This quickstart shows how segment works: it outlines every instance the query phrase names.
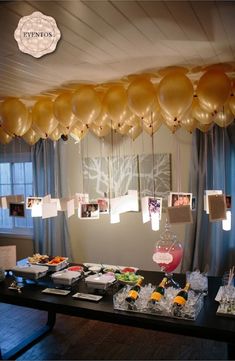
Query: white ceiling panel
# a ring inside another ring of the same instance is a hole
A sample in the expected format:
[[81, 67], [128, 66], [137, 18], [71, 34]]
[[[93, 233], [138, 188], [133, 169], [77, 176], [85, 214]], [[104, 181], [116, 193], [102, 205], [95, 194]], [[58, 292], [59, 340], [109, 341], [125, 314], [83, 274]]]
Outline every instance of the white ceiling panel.
[[[188, 75], [196, 80], [202, 73], [190, 73], [190, 69], [216, 63], [230, 63], [229, 75], [234, 77], [235, 51], [235, 1], [169, 1], [127, 0], [93, 1], [83, 0], [31, 1], [0, 1], [0, 23], [1, 41], [0, 64], [0, 97], [14, 96], [27, 97], [40, 94], [52, 94], [57, 89], [74, 89], [78, 83], [101, 83], [120, 79], [130, 74], [152, 71], [156, 73], [167, 66], [186, 66], [189, 70]], [[21, 17], [30, 14], [35, 11], [40, 11], [55, 18], [62, 35], [55, 51], [37, 60], [29, 55], [21, 53], [14, 38], [14, 32]]]

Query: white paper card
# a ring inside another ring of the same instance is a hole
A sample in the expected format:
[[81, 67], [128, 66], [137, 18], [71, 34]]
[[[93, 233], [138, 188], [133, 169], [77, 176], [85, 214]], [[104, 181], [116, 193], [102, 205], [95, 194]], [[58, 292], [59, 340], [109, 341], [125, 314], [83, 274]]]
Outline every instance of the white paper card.
[[74, 216], [75, 210], [74, 203], [74, 199], [70, 199], [72, 200], [67, 201], [67, 215], [69, 219], [73, 214]]
[[0, 267], [5, 270], [9, 270], [16, 266], [16, 246], [14, 245], [10, 245], [12, 246], [0, 246]]
[[89, 203], [89, 194], [85, 193], [87, 194], [79, 193], [75, 193], [74, 200], [75, 198], [75, 209], [79, 208], [79, 205], [83, 203]]
[[148, 204], [149, 197], [143, 197], [141, 200], [142, 216], [143, 223], [146, 223], [150, 221], [150, 216]]
[[31, 209], [31, 216], [34, 217], [42, 217], [42, 203], [40, 204], [34, 204]]
[[2, 197], [1, 199], [2, 207], [3, 209], [7, 209], [8, 207], [7, 201], [6, 197]]
[[42, 218], [44, 219], [54, 217], [58, 216], [57, 215], [57, 202], [55, 201], [56, 202], [47, 203], [43, 203], [42, 206]]
[[43, 203], [50, 203], [51, 201], [51, 194], [49, 194], [44, 197], [43, 198]]
[[205, 190], [204, 201], [204, 212], [205, 210], [207, 214], [209, 214], [209, 210], [208, 195], [218, 194], [222, 194], [222, 190]]

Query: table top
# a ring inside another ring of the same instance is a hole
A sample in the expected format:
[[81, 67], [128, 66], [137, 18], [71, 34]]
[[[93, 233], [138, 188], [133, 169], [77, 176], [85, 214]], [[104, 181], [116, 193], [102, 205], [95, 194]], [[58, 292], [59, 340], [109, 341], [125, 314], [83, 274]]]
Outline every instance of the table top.
[[[42, 290], [48, 287], [54, 287], [49, 275], [37, 281], [38, 283], [27, 281], [22, 289], [22, 294], [8, 288], [13, 280], [13, 276], [8, 276], [4, 281], [0, 283], [0, 302], [23, 306], [38, 309], [82, 317], [120, 324], [164, 331], [229, 342], [234, 342], [235, 332], [235, 318], [217, 316], [216, 311], [219, 303], [214, 300], [221, 283], [221, 278], [217, 277], [208, 277], [208, 294], [205, 298], [204, 305], [196, 320], [195, 321], [172, 318], [133, 312], [114, 310], [113, 305], [113, 294], [118, 291], [117, 286], [109, 287], [104, 296], [99, 302], [92, 302], [84, 300], [71, 298], [77, 292], [92, 293], [87, 287], [83, 279], [76, 283], [69, 295], [65, 296], [61, 296], [42, 293]], [[138, 272], [145, 277], [145, 283], [158, 284], [164, 275], [160, 272], [140, 271]], [[182, 285], [185, 283], [185, 275], [181, 274], [176, 274], [174, 278]]]

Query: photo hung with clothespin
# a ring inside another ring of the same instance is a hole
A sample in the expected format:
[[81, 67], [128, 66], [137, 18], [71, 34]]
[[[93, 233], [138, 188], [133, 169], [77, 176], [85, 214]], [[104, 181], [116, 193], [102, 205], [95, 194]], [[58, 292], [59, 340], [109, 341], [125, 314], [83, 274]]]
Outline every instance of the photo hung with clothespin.
[[208, 195], [209, 216], [209, 220], [212, 222], [226, 219], [226, 204], [225, 195], [223, 194], [214, 194], [212, 195]]

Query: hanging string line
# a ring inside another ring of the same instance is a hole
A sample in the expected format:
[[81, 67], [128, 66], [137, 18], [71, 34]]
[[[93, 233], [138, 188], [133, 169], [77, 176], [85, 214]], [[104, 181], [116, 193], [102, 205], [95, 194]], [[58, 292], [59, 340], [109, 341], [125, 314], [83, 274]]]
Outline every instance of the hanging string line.
[[182, 171], [181, 166], [181, 161], [180, 144], [178, 139], [177, 142], [177, 166], [178, 170], [177, 173], [178, 177], [177, 182], [178, 183], [177, 186], [178, 193], [182, 192], [181, 191], [181, 187], [182, 177], [181, 179], [182, 173], [181, 175]]
[[155, 186], [154, 171], [155, 161], [154, 146], [154, 141], [153, 126], [152, 111], [151, 114], [151, 122], [152, 132], [151, 137], [152, 145], [151, 143], [152, 147], [152, 171], [153, 187], [153, 195], [155, 199]]
[[223, 171], [223, 183], [224, 193], [226, 196], [226, 166], [225, 149], [225, 129], [223, 126], [222, 130], [222, 134], [223, 150], [223, 157], [222, 161]]

